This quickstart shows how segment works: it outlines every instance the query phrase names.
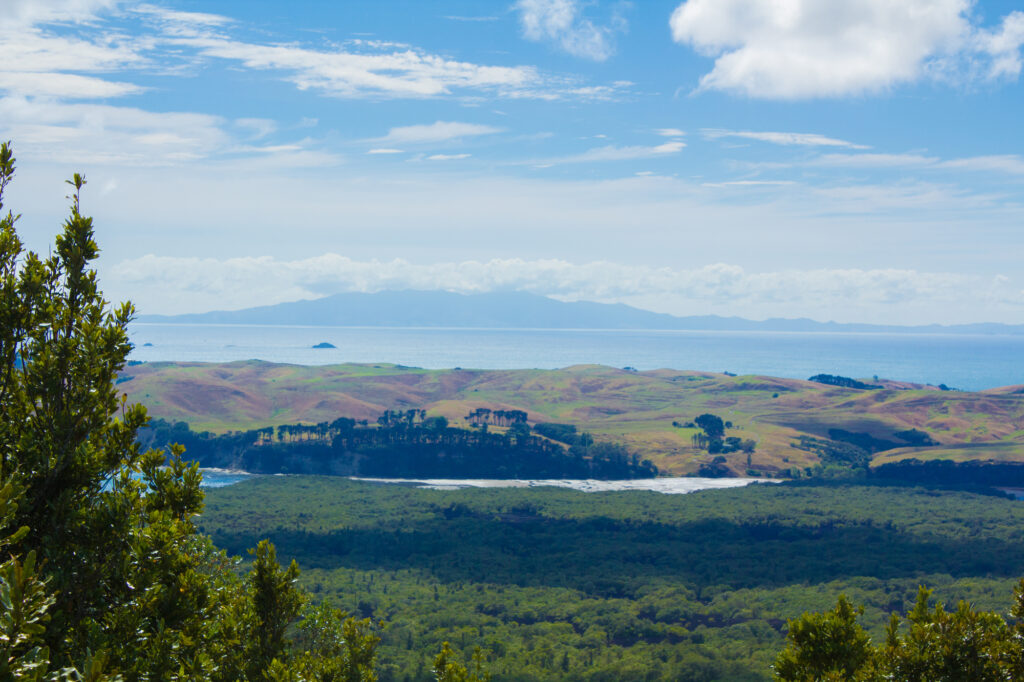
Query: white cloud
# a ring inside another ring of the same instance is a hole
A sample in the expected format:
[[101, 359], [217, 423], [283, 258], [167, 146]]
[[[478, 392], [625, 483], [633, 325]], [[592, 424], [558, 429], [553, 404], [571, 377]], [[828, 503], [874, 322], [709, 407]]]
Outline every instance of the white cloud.
[[842, 147], [854, 149], [868, 149], [869, 147], [842, 140], [811, 133], [773, 132], [738, 131], [719, 129], [702, 129], [702, 134], [709, 139], [732, 138], [750, 139], [779, 145], [794, 146], [813, 146]]
[[93, 41], [66, 35], [57, 35], [30, 25], [0, 22], [0, 91], [19, 96], [62, 97], [72, 99], [89, 99], [119, 97], [143, 92], [143, 88], [130, 83], [103, 79], [99, 74], [136, 68], [147, 63], [140, 47], [121, 35], [99, 36]]
[[285, 78], [302, 90], [319, 90], [331, 96], [344, 97], [434, 97], [451, 94], [456, 91], [486, 91], [508, 96], [530, 96], [529, 88], [542, 86], [542, 79], [534, 68], [523, 66], [510, 67], [481, 65], [453, 60], [412, 48], [380, 53], [347, 52], [343, 50], [321, 51], [294, 45], [268, 45], [247, 43], [213, 35], [170, 39], [174, 43], [193, 48], [202, 56], [236, 61], [251, 69], [287, 72]]
[[1008, 279], [942, 272], [923, 272], [907, 269], [799, 269], [753, 272], [736, 265], [717, 263], [691, 269], [625, 265], [604, 260], [577, 264], [561, 259], [524, 260], [516, 258], [416, 264], [401, 259], [360, 261], [332, 253], [300, 260], [281, 260], [269, 257], [219, 259], [201, 258], [174, 258], [149, 255], [121, 262], [109, 274], [141, 295], [137, 302], [145, 313], [158, 311], [146, 304], [159, 291], [163, 301], [174, 291], [174, 307], [163, 311], [177, 312], [246, 307], [321, 296], [329, 293], [411, 289], [474, 293], [515, 290], [573, 300], [624, 301], [658, 298], [709, 308], [727, 306], [798, 310], [872, 306], [896, 308], [917, 305], [993, 303], [1024, 309], [1024, 292], [1015, 289]]
[[160, 165], [204, 158], [225, 148], [231, 139], [223, 130], [224, 121], [220, 117], [193, 113], [156, 113], [134, 108], [92, 104], [66, 104], [13, 97], [0, 98], [0, 120], [4, 121], [6, 134], [17, 140], [20, 148], [28, 155], [68, 163], [147, 165]]
[[488, 22], [497, 21], [499, 17], [493, 16], [468, 16], [448, 15], [444, 17], [449, 20], [464, 22]]
[[566, 90], [566, 94], [572, 95], [590, 100], [607, 101], [613, 100], [620, 97], [622, 93], [630, 88], [634, 83], [630, 81], [616, 81], [609, 85], [604, 85], [573, 87]]
[[1005, 17], [998, 31], [980, 31], [976, 39], [979, 48], [984, 52], [990, 55], [992, 59], [988, 75], [993, 78], [1005, 77], [1010, 78], [1016, 78], [1020, 75], [1022, 68], [1021, 47], [1024, 43], [1024, 12], [1015, 11]]
[[468, 158], [472, 155], [465, 153], [460, 154], [435, 154], [427, 157], [428, 160], [442, 161], [453, 160], [459, 160]]
[[979, 59], [991, 60], [988, 76], [1016, 76], [1020, 69], [1019, 47], [1024, 40], [1024, 14], [1016, 12], [1007, 17], [999, 31], [986, 32], [971, 25], [972, 0], [738, 0], [686, 0], [673, 12], [670, 21], [673, 38], [716, 60], [712, 71], [701, 78], [700, 88], [730, 91], [754, 97], [786, 99], [845, 96], [879, 91], [928, 76], [970, 70], [970, 64]]
[[872, 168], [919, 166], [927, 166], [936, 164], [940, 159], [919, 154], [868, 153], [864, 154], [824, 154], [810, 161], [811, 165]]
[[911, 167], [1006, 173], [1013, 175], [1024, 175], [1024, 158], [1013, 154], [981, 156], [946, 160], [935, 157], [918, 154], [893, 154], [872, 153], [868, 154], [826, 154], [809, 161], [811, 165], [842, 167], [858, 167], [862, 168]]
[[145, 89], [130, 83], [111, 81], [89, 76], [52, 72], [48, 73], [30, 72], [8, 72], [0, 71], [0, 91], [23, 96], [72, 99], [101, 99], [119, 97], [141, 93]]
[[591, 149], [579, 154], [526, 162], [530, 165], [537, 165], [543, 167], [560, 164], [631, 160], [636, 159], [646, 159], [666, 156], [677, 153], [686, 147], [686, 143], [676, 140], [653, 146], [622, 146], [610, 145]]
[[374, 155], [381, 155], [400, 154], [405, 152], [401, 149], [391, 148], [374, 148], [367, 151], [367, 154]]
[[0, 23], [10, 26], [27, 26], [39, 23], [58, 21], [68, 22], [83, 21], [93, 19], [99, 11], [113, 8], [119, 0], [4, 0], [0, 5]]
[[[330, 154], [310, 148], [311, 142], [261, 146], [239, 145], [230, 131], [231, 123], [218, 116], [187, 112], [152, 112], [137, 108], [86, 103], [74, 104], [18, 97], [2, 97], [0, 101], [0, 118], [4, 125], [4, 134], [17, 141], [19, 156], [25, 159], [46, 160], [94, 167], [113, 164], [129, 166], [165, 166], [205, 160], [246, 157], [251, 164], [272, 163], [274, 168], [314, 167], [336, 164], [340, 159]], [[233, 125], [256, 130], [256, 138], [265, 127], [261, 120], [239, 119]]]
[[211, 27], [222, 26], [234, 22], [227, 16], [205, 13], [169, 10], [169, 9], [148, 4], [140, 4], [131, 9], [135, 12], [147, 16], [153, 17], [163, 22], [186, 26]]
[[[583, 17], [579, 0], [519, 0], [514, 6], [519, 12], [524, 37], [533, 41], [549, 41], [558, 45], [561, 49], [569, 54], [598, 61], [604, 61], [615, 52], [611, 37], [615, 29], [595, 25], [591, 20]], [[621, 18], [617, 17], [615, 22], [620, 29], [623, 24]]]
[[681, 137], [685, 136], [685, 132], [677, 128], [662, 128], [660, 129], [656, 129], [655, 132], [657, 134], [664, 137]]
[[949, 160], [938, 164], [941, 168], [969, 170], [988, 172], [1000, 172], [1019, 175], [1024, 175], [1024, 158], [1017, 155], [992, 155]]
[[408, 143], [414, 144], [443, 142], [458, 139], [499, 133], [505, 129], [487, 125], [460, 122], [442, 121], [437, 121], [431, 124], [414, 125], [391, 128], [386, 136], [378, 141], [403, 144]]
[[787, 186], [797, 184], [793, 181], [781, 181], [759, 180], [738, 180], [740, 181], [713, 182], [701, 183], [706, 187], [746, 187], [769, 186]]
[[251, 131], [253, 136], [257, 138], [262, 138], [274, 133], [277, 129], [277, 125], [275, 121], [263, 118], [242, 118], [234, 120], [235, 125], [247, 130]]

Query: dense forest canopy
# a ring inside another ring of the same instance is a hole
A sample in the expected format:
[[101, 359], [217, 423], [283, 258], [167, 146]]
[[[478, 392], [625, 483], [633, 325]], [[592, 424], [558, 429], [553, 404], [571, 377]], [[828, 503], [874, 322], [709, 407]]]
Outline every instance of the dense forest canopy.
[[586, 493], [554, 488], [434, 490], [323, 477], [261, 477], [210, 492], [202, 524], [219, 545], [235, 552], [263, 535], [272, 539], [282, 556], [297, 558], [305, 568], [301, 584], [358, 616], [384, 619], [379, 670], [381, 680], [429, 680], [430, 653], [446, 640], [467, 660], [477, 644], [487, 650], [494, 680], [768, 680], [778, 653], [785, 648], [789, 619], [833, 608], [840, 592], [866, 609], [859, 621], [876, 644], [883, 643], [890, 614], [912, 612], [920, 584], [935, 588], [931, 604], [968, 600], [977, 609], [1005, 612], [1024, 567], [1024, 505], [1002, 498], [922, 487], [839, 483], [768, 484], [679, 495], [640, 492]]

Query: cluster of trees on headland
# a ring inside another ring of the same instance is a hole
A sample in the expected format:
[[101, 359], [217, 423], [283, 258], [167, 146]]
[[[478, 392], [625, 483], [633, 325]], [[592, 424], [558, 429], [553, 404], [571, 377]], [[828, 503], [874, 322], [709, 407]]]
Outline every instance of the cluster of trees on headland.
[[[140, 442], [147, 447], [164, 448], [179, 442], [201, 466], [241, 469], [255, 473], [303, 473], [329, 475], [411, 478], [573, 478], [618, 479], [648, 478], [658, 475], [657, 467], [618, 444], [595, 441], [588, 433], [551, 439], [568, 425], [558, 425], [552, 430], [539, 423], [532, 434], [524, 412], [498, 415], [473, 415], [479, 428], [469, 429], [452, 427], [443, 416], [428, 417], [422, 409], [384, 412], [374, 423], [344, 417], [311, 425], [293, 424], [218, 435], [207, 432], [194, 433], [186, 423], [155, 420], [140, 432]], [[497, 420], [511, 425], [503, 432], [489, 430], [486, 425]]]
[[883, 386], [874, 384], [868, 384], [852, 378], [836, 375], [832, 375], [822, 373], [809, 377], [808, 381], [829, 385], [841, 387], [865, 390], [872, 390], [884, 388]]

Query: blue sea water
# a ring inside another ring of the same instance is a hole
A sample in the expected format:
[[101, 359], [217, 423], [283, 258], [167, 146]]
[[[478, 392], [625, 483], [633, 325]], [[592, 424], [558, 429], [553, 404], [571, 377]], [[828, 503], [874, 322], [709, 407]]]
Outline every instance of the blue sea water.
[[[1024, 336], [987, 335], [665, 331], [401, 328], [135, 324], [129, 329], [135, 346], [130, 359], [141, 361], [223, 362], [252, 359], [307, 365], [346, 363], [393, 363], [432, 369], [459, 367], [483, 369], [552, 368], [589, 363], [643, 370], [663, 368], [756, 374], [803, 379], [822, 372], [863, 378], [871, 376], [972, 390], [1024, 383]], [[313, 345], [323, 342], [334, 344], [334, 349], [312, 349]]]

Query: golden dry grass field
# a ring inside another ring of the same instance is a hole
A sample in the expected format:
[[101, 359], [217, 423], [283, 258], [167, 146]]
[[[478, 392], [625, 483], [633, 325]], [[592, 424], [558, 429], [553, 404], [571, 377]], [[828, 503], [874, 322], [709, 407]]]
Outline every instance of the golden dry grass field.
[[[799, 435], [826, 438], [833, 427], [891, 440], [896, 432], [911, 429], [927, 432], [940, 446], [891, 450], [877, 454], [874, 464], [912, 457], [1014, 461], [1024, 461], [1024, 387], [1007, 387], [980, 392], [940, 391], [932, 387], [883, 380], [881, 390], [862, 390], [836, 387], [800, 380], [669, 370], [637, 372], [596, 365], [580, 365], [557, 370], [426, 370], [386, 364], [352, 364], [312, 367], [248, 361], [219, 364], [193, 363], [146, 363], [125, 368], [119, 387], [131, 400], [145, 404], [153, 416], [188, 423], [192, 429], [220, 432], [292, 423], [315, 423], [343, 416], [373, 421], [383, 410], [419, 408], [448, 418], [453, 425], [465, 424], [463, 417], [474, 408], [525, 410], [531, 423], [546, 421], [570, 423], [600, 439], [621, 442], [655, 463], [666, 474], [692, 473], [711, 457], [690, 444], [696, 429], [676, 427], [707, 411], [733, 423], [727, 434], [757, 441], [751, 460], [754, 468], [767, 473], [818, 463], [815, 454], [792, 447]], [[747, 470], [747, 455], [739, 452], [728, 455], [728, 466], [738, 473]]]

